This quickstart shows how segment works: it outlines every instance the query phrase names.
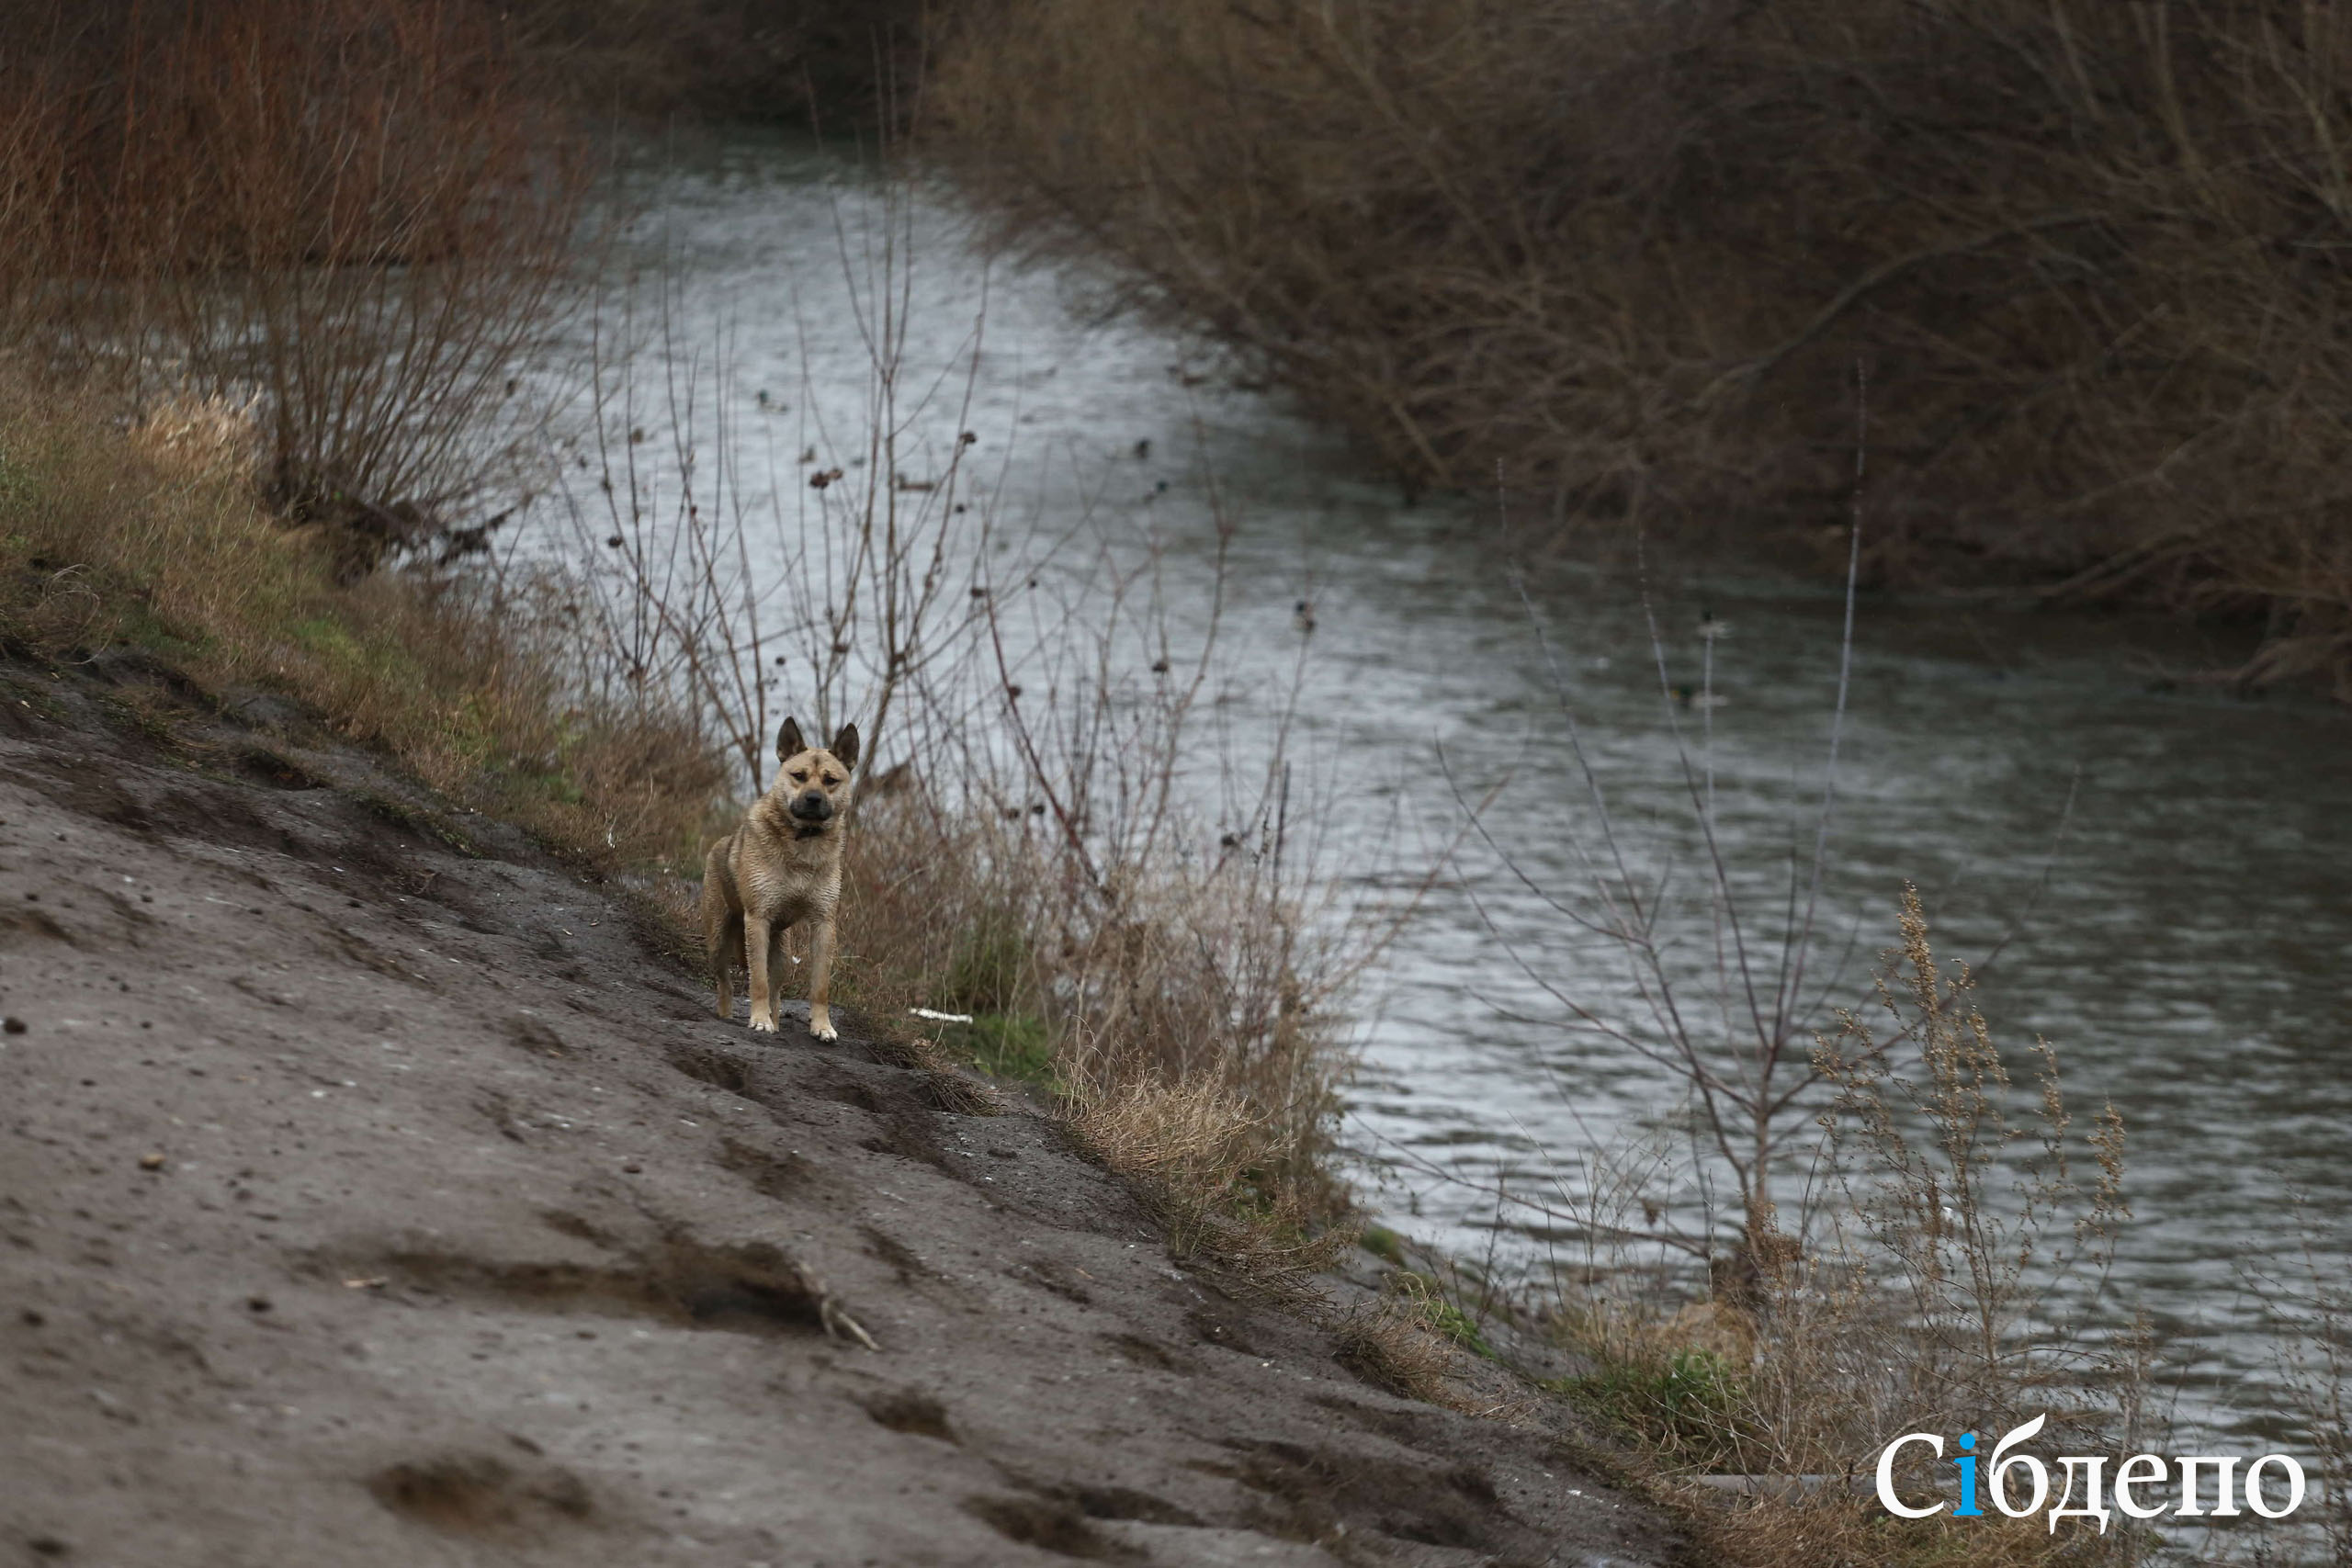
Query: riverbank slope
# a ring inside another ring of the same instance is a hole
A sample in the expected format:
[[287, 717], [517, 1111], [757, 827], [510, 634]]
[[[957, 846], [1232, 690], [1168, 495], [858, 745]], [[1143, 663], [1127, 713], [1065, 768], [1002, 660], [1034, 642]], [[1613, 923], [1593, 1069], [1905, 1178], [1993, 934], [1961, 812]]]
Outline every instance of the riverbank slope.
[[158, 666], [127, 656], [73, 672], [14, 663], [0, 682], [0, 1537], [38, 1558], [83, 1562], [1009, 1563], [1084, 1558], [1181, 1563], [1664, 1562], [1681, 1551], [1668, 1523], [1583, 1471], [1539, 1417], [1487, 1421], [1381, 1392], [1340, 1364], [1334, 1336], [1171, 1261], [1148, 1213], [1045, 1118], [895, 1052], [852, 1016], [837, 1045], [724, 1025], [627, 900], [483, 816], [457, 814], [273, 696], [198, 703]]

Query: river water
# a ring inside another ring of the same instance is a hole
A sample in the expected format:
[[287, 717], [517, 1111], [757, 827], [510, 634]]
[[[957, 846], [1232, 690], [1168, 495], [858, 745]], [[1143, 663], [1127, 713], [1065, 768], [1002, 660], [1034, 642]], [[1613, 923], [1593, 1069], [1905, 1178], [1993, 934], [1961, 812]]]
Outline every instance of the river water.
[[[1634, 579], [1623, 570], [1550, 569], [1522, 598], [1479, 537], [1486, 502], [1427, 502], [1414, 508], [1275, 397], [1230, 389], [1160, 332], [1093, 313], [1085, 277], [990, 261], [974, 225], [941, 197], [916, 200], [899, 236], [909, 385], [935, 389], [908, 421], [916, 458], [972, 430], [1004, 514], [1160, 541], [1174, 598], [1207, 592], [1212, 482], [1235, 522], [1219, 723], [1238, 737], [1292, 705], [1298, 800], [1329, 827], [1321, 866], [1343, 896], [1377, 896], [1462, 840], [1367, 982], [1347, 1133], [1385, 1223], [1518, 1277], [1559, 1262], [1558, 1235], [1494, 1205], [1498, 1177], [1522, 1187], [1554, 1157], [1670, 1126], [1682, 1095], [1674, 1077], [1570, 1020], [1553, 993], [1627, 1024], [1645, 1020], [1620, 951], [1578, 935], [1552, 904], [1587, 888], [1598, 826], [1561, 712], [1564, 696], [1628, 852], [1645, 871], [1674, 867], [1662, 928], [1680, 977], [1698, 986], [1710, 951], [1709, 897], [1674, 733], [1712, 758], [1724, 855], [1751, 919], [1770, 926], [1792, 860], [1809, 862], [1837, 682], [1841, 604], [1836, 588], [1679, 562], [1653, 595], [1671, 685], [1697, 685], [1711, 646], [1717, 705], [1662, 696]], [[2298, 1195], [2324, 1271], [2340, 1282], [2352, 1246], [2352, 716], [2307, 698], [2242, 699], [2180, 677], [2229, 655], [2176, 625], [1863, 598], [1822, 901], [1827, 1002], [1861, 1002], [1905, 878], [1922, 888], [1941, 953], [1979, 957], [2014, 931], [1980, 992], [1996, 1037], [2019, 1055], [2038, 1034], [2058, 1048], [2077, 1116], [2110, 1100], [2127, 1122], [2134, 1221], [2121, 1238], [2109, 1308], [2147, 1313], [2191, 1426], [2233, 1445], [2280, 1432], [2260, 1259], [2296, 1248]], [[865, 417], [883, 196], [854, 161], [803, 141], [744, 137], [671, 149], [639, 174], [628, 258], [672, 277], [668, 355], [713, 368], [748, 466], [839, 447]], [[1493, 790], [1477, 835], [1464, 840], [1460, 795]]]

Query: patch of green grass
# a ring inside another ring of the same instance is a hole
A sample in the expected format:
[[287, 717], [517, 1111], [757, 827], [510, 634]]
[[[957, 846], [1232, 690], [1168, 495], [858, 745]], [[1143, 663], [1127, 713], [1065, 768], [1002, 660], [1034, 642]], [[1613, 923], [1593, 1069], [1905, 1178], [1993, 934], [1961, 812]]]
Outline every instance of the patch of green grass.
[[1020, 998], [1032, 965], [1026, 935], [1013, 918], [990, 910], [963, 931], [946, 971], [935, 991], [941, 1010], [1014, 1018], [1020, 1014]]
[[1359, 1245], [1366, 1251], [1390, 1264], [1401, 1267], [1404, 1262], [1404, 1239], [1399, 1233], [1378, 1225], [1367, 1225], [1359, 1238]]
[[349, 627], [341, 618], [329, 615], [315, 615], [295, 623], [287, 628], [288, 635], [296, 643], [308, 650], [326, 655], [357, 660], [359, 656], [358, 645]]
[[1724, 1357], [1700, 1348], [1675, 1352], [1661, 1363], [1613, 1363], [1587, 1377], [1560, 1380], [1545, 1384], [1631, 1432], [1645, 1448], [1675, 1464], [1713, 1471], [1729, 1463], [1747, 1427], [1745, 1386]]
[[972, 1023], [946, 1026], [942, 1042], [992, 1077], [1022, 1080], [1057, 1094], [1064, 1091], [1046, 1021], [1023, 1005], [1023, 993], [1033, 965], [1026, 935], [1015, 919], [998, 911], [985, 911], [960, 931], [944, 974], [926, 991], [939, 1010], [974, 1014]]
[[1033, 1015], [986, 1013], [976, 1016], [972, 1023], [948, 1026], [944, 1042], [968, 1054], [975, 1065], [991, 1076], [1026, 1081], [1057, 1093], [1063, 1089], [1046, 1021]]
[[1480, 1333], [1475, 1321], [1453, 1301], [1448, 1297], [1439, 1280], [1426, 1274], [1403, 1269], [1395, 1278], [1395, 1287], [1418, 1298], [1425, 1322], [1457, 1345], [1487, 1359], [1497, 1359], [1496, 1352]]
[[1496, 1352], [1481, 1335], [1473, 1320], [1453, 1303], [1433, 1296], [1427, 1304], [1426, 1314], [1432, 1325], [1458, 1345], [1487, 1359], [1497, 1359]]
[[447, 683], [435, 680], [417, 650], [405, 646], [399, 637], [335, 614], [313, 615], [290, 625], [291, 640], [319, 661], [330, 681], [353, 693], [435, 692], [439, 700], [432, 705], [438, 743], [473, 770], [481, 770], [494, 751], [494, 724], [481, 691], [435, 691]]
[[[38, 472], [20, 461], [12, 460], [7, 453], [0, 451], [0, 514], [11, 513], [18, 509], [38, 505], [46, 494]], [[11, 551], [25, 548], [28, 542], [25, 535], [12, 531], [0, 539]]]
[[189, 662], [214, 652], [216, 641], [163, 618], [142, 599], [135, 595], [122, 595], [115, 615], [115, 632], [119, 640], [145, 650], [168, 662]]

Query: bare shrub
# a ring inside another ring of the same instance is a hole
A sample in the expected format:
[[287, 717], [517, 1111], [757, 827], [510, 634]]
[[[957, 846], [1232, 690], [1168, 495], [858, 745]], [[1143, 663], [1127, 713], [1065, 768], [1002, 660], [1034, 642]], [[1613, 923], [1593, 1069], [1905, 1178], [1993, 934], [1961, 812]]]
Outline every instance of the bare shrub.
[[[1813, 1211], [1809, 1189], [1784, 1216], [1781, 1201], [1819, 1143], [1809, 1119], [1824, 1077], [1808, 1047], [1847, 976], [1847, 958], [1831, 948], [1824, 901], [1839, 799], [1841, 756], [1855, 653], [1855, 614], [1864, 536], [1861, 483], [1867, 474], [1867, 377], [1858, 370], [1854, 490], [1849, 530], [1843, 622], [1818, 803], [1808, 823], [1792, 812], [1790, 856], [1781, 875], [1769, 880], [1736, 861], [1720, 831], [1721, 793], [1713, 726], [1719, 621], [1702, 624], [1699, 682], [1678, 685], [1650, 593], [1645, 554], [1639, 589], [1650, 654], [1674, 754], [1668, 797], [1688, 807], [1688, 820], [1646, 845], [1620, 823], [1554, 640], [1516, 569], [1512, 580], [1541, 654], [1583, 796], [1564, 809], [1563, 831], [1579, 876], [1564, 886], [1540, 880], [1487, 830], [1461, 780], [1448, 779], [1476, 838], [1509, 881], [1543, 902], [1569, 938], [1587, 940], [1619, 969], [1634, 1003], [1618, 1011], [1589, 998], [1590, 969], [1570, 974], [1486, 921], [1502, 952], [1553, 1007], [1563, 1031], [1597, 1040], [1658, 1070], [1681, 1091], [1682, 1106], [1668, 1120], [1688, 1130], [1692, 1147], [1684, 1160], [1654, 1137], [1637, 1150], [1587, 1150], [1573, 1161], [1550, 1152], [1532, 1187], [1507, 1168], [1494, 1179], [1495, 1210], [1568, 1224], [1589, 1249], [1635, 1243], [1706, 1260], [1710, 1289], [1734, 1302], [1750, 1294], [1801, 1247]], [[1681, 858], [1696, 861], [1704, 913], [1696, 915], [1672, 893]], [[1721, 1236], [1719, 1184], [1728, 1184], [1736, 1235]], [[1633, 495], [1637, 553], [1642, 547], [1644, 486]], [[1695, 739], [1680, 714], [1686, 705], [1695, 714]]]
[[[1852, 1014], [1817, 1049], [1818, 1067], [1836, 1093], [1826, 1116], [1827, 1179], [1842, 1197], [1819, 1247], [1788, 1260], [1759, 1293], [1754, 1311], [1758, 1348], [1742, 1376], [1740, 1470], [1860, 1476], [1890, 1434], [1914, 1430], [2005, 1430], [2043, 1416], [2046, 1442], [2075, 1452], [2139, 1441], [2144, 1349], [2132, 1336], [2099, 1333], [2115, 1310], [2104, 1289], [2116, 1235], [2130, 1212], [2123, 1197], [2123, 1124], [2109, 1105], [2078, 1135], [2061, 1088], [2055, 1053], [2041, 1042], [2030, 1121], [2013, 1121], [2018, 1096], [1963, 971], [1948, 975], [1936, 959], [1917, 893], [1905, 890], [1901, 943], [1879, 976], [1882, 1028]], [[2124, 1561], [2142, 1544], [2128, 1530], [2103, 1548]], [[2103, 1549], [2080, 1537], [2064, 1544], [2070, 1561]], [[1868, 1505], [1847, 1504], [1843, 1529], [1860, 1528]], [[1815, 1513], [1824, 1529], [1839, 1524], [1826, 1501]], [[1901, 1482], [1927, 1482], [1924, 1465]]]
[[2346, 494], [2337, 470], [2352, 366], [2340, 337], [2352, 25], [2343, 6], [2124, 5], [2095, 0], [1821, 0], [1644, 6], [1527, 0], [1191, 0], [1144, 8], [1024, 0], [968, 17], [933, 77], [933, 145], [1025, 240], [1111, 257], [1129, 298], [1196, 328], [1356, 434], [1413, 487], [1472, 482], [1500, 459], [1555, 517], [1617, 518], [1645, 479], [1664, 519], [1720, 519], [1807, 551], [1842, 494], [1838, 386], [1858, 355], [1872, 361], [1890, 413], [1877, 440], [1889, 519], [1864, 564], [1873, 581], [2037, 581], [2058, 593], [2269, 614], [2269, 650], [2240, 673], [2256, 680], [2324, 670], [2352, 697]]
[[[1878, 1451], [1893, 1436], [1915, 1430], [2001, 1432], [2042, 1417], [2038, 1453], [2132, 1451], [2158, 1439], [2145, 1408], [2146, 1346], [2142, 1333], [2113, 1334], [2105, 1273], [2124, 1219], [2121, 1122], [2109, 1106], [2085, 1135], [2074, 1127], [2051, 1047], [2041, 1043], [2034, 1092], [2022, 1097], [1973, 1000], [1971, 977], [1939, 964], [1917, 894], [1906, 895], [1900, 943], [1880, 970], [1878, 1019], [1850, 1015], [1815, 1047], [1818, 1069], [1835, 1095], [1826, 1112], [1813, 1244], [1781, 1252], [1734, 1297], [1673, 1306], [1623, 1276], [1563, 1299], [1554, 1327], [1599, 1363], [1567, 1390], [1629, 1436], [1653, 1482], [1689, 1506], [1707, 1544], [1730, 1563], [1939, 1561], [1947, 1552], [1973, 1562], [2138, 1562], [2153, 1542], [2135, 1528], [2052, 1532], [2044, 1520], [1888, 1520], [1869, 1494]], [[1897, 1467], [1897, 1485], [1917, 1501], [1942, 1481], [1926, 1461]], [[1743, 1483], [1734, 1493], [1697, 1482], [1704, 1474]]]
[[[1317, 1262], [1344, 1238], [1308, 1235], [1345, 1206], [1328, 1163], [1346, 1058], [1340, 1033], [1345, 988], [1377, 936], [1309, 897], [1306, 870], [1278, 854], [1282, 774], [1229, 817], [1209, 818], [1184, 793], [1231, 766], [1196, 753], [1189, 735], [1196, 692], [1166, 678], [1117, 676], [1104, 622], [1054, 621], [1043, 644], [1091, 671], [1066, 680], [996, 671], [997, 745], [976, 744], [972, 728], [945, 722], [972, 710], [968, 699], [930, 708], [953, 688], [925, 686], [900, 738], [922, 785], [860, 811], [860, 886], [850, 896], [845, 947], [865, 952], [986, 1022], [961, 1032], [985, 1058], [1033, 1027], [1047, 1074], [1082, 1142], [1156, 1202], [1180, 1253], [1209, 1253], [1273, 1283]], [[1005, 630], [995, 611], [975, 632], [995, 646]]]
[[[728, 344], [678, 342], [676, 275], [606, 291], [596, 310], [586, 441], [571, 458], [593, 475], [593, 490], [560, 457], [543, 478], [568, 518], [581, 570], [602, 588], [591, 604], [614, 682], [682, 699], [740, 757], [747, 791], [762, 787], [783, 691], [797, 691], [804, 717], [827, 733], [855, 713], [871, 759], [897, 747], [893, 766], [907, 760], [898, 706], [917, 685], [953, 689], [986, 609], [971, 591], [977, 553], [993, 536], [985, 497], [969, 468], [968, 412], [978, 350], [945, 385], [909, 388], [910, 197], [888, 186], [867, 228], [841, 234], [845, 276], [865, 331], [869, 374], [858, 424], [790, 457], [761, 446], [729, 407]], [[681, 366], [656, 388], [640, 379], [638, 356], [658, 342], [662, 358]]]
[[0, 281], [8, 333], [27, 350], [56, 364], [111, 367], [136, 404], [178, 393], [254, 406], [267, 446], [263, 479], [274, 506], [295, 520], [331, 526], [348, 578], [434, 533], [477, 493], [500, 457], [502, 417], [564, 290], [582, 215], [587, 165], [580, 141], [526, 89], [507, 39], [484, 11], [424, 0], [267, 0], [166, 11], [130, 4], [85, 8], [19, 1], [9, 18], [13, 46], [0, 64], [0, 200], [14, 220]]

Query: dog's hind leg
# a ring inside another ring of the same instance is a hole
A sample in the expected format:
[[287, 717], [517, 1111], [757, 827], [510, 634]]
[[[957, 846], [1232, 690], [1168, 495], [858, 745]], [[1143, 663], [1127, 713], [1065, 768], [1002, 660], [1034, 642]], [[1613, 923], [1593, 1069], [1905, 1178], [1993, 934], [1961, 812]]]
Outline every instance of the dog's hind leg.
[[711, 962], [716, 990], [716, 1010], [718, 1017], [731, 1021], [733, 1004], [731, 982], [733, 968], [744, 962], [741, 919], [731, 915], [725, 918], [720, 935], [712, 951]]
[[707, 954], [716, 990], [716, 1010], [719, 1019], [732, 1021], [731, 969], [742, 957], [741, 920], [728, 861], [732, 837], [717, 840], [705, 852], [705, 874], [698, 899]]
[[811, 1033], [820, 1040], [833, 1040], [839, 1037], [830, 1019], [830, 973], [834, 949], [834, 920], [829, 914], [816, 921], [811, 946], [810, 1014], [809, 1024]]

